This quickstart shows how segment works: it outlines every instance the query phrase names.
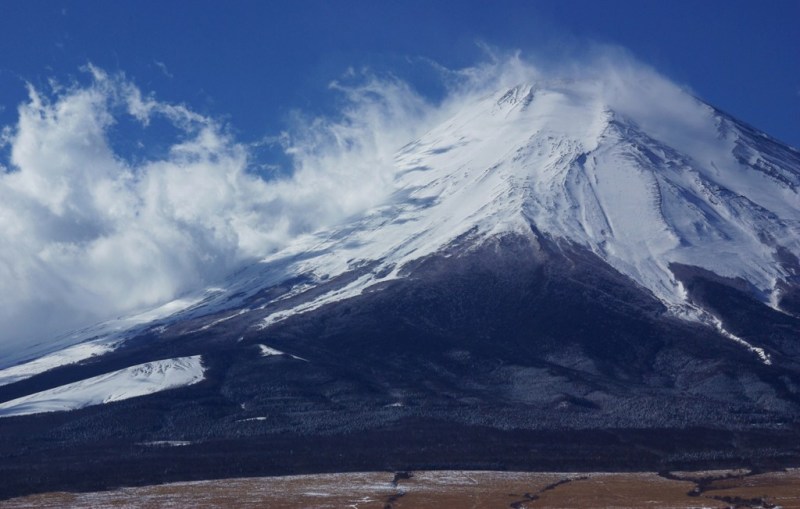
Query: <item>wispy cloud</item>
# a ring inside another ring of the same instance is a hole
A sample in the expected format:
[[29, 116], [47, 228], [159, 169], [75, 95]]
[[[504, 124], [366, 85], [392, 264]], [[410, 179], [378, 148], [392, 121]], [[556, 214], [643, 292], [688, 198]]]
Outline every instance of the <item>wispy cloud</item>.
[[174, 79], [174, 76], [168, 69], [165, 63], [157, 60], [155, 62], [154, 60], [154, 65], [160, 70], [163, 75], [170, 79]]

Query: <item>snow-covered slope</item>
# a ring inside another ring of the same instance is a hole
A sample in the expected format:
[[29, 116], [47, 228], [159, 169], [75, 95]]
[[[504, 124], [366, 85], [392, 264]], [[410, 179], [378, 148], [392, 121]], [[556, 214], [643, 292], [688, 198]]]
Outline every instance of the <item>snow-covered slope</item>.
[[[579, 82], [558, 81], [524, 84], [484, 97], [396, 153], [395, 193], [383, 204], [339, 227], [301, 237], [286, 248], [234, 274], [215, 289], [182, 299], [194, 305], [177, 316], [184, 319], [215, 315], [201, 325], [202, 331], [232, 319], [252, 318], [255, 327], [264, 328], [293, 315], [358, 295], [378, 283], [406, 276], [409, 263], [433, 253], [450, 253], [456, 240], [468, 249], [493, 236], [511, 233], [532, 237], [543, 234], [559, 244], [585, 247], [661, 301], [677, 317], [706, 323], [769, 361], [764, 352], [726, 331], [717, 317], [693, 301], [674, 271], [675, 265], [699, 267], [747, 287], [751, 295], [778, 310], [783, 290], [797, 287], [800, 276], [800, 154], [687, 95], [684, 102], [689, 105], [688, 121], [644, 117], [604, 102], [603, 95]], [[283, 301], [346, 273], [357, 274], [347, 282], [268, 313], [275, 301], [253, 305], [253, 297], [265, 288], [290, 281], [290, 291], [277, 298]], [[136, 325], [158, 331], [170, 325], [168, 319]]]
[[302, 238], [287, 249], [263, 260], [261, 266], [242, 272], [227, 296], [298, 274], [312, 275], [319, 282], [372, 262], [372, 269], [348, 285], [268, 316], [261, 326], [358, 294], [375, 283], [400, 277], [407, 262], [444, 250], [455, 240], [466, 236], [473, 241], [510, 231], [531, 236], [531, 227], [548, 236], [584, 246], [657, 297], [678, 316], [719, 326], [711, 314], [691, 303], [671, 264], [698, 266], [723, 277], [746, 281], [755, 297], [776, 308], [782, 287], [796, 280], [800, 271], [796, 256], [800, 251], [800, 154], [737, 122], [699, 101], [691, 99], [705, 129], [688, 144], [672, 133], [648, 133], [635, 119], [616, 112], [583, 88], [567, 82], [546, 85], [523, 85], [483, 99], [399, 151], [396, 157], [396, 192], [390, 202], [343, 227]]
[[55, 338], [45, 338], [41, 341], [18, 351], [11, 355], [4, 355], [0, 362], [0, 386], [27, 378], [54, 368], [79, 362], [94, 356], [112, 351], [140, 328], [158, 320], [166, 320], [202, 302], [205, 297], [220, 290], [212, 288], [184, 298], [179, 298], [152, 309], [145, 309], [138, 313], [120, 317], [76, 330], [69, 331]]
[[102, 340], [80, 343], [59, 351], [41, 357], [31, 361], [0, 370], [0, 386], [20, 381], [61, 366], [73, 364], [112, 351], [114, 347], [113, 343]]
[[118, 401], [194, 384], [204, 380], [204, 369], [199, 355], [144, 363], [58, 387], [19, 398], [0, 404], [0, 417], [12, 416], [71, 410]]

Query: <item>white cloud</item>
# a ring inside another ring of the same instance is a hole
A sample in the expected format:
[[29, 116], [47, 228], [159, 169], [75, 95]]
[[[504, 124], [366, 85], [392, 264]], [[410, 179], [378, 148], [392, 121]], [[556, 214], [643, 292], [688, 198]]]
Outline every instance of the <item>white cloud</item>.
[[[3, 130], [1, 143], [11, 150], [6, 172], [0, 174], [0, 302], [0, 354], [36, 340], [45, 340], [73, 328], [163, 302], [222, 277], [241, 262], [282, 247], [292, 237], [336, 221], [376, 203], [391, 190], [391, 162], [394, 151], [425, 126], [426, 104], [400, 81], [363, 78], [357, 86], [334, 86], [345, 97], [340, 119], [296, 118], [296, 124], [279, 138], [296, 166], [291, 176], [267, 181], [250, 172], [250, 146], [229, 136], [224, 126], [181, 105], [162, 103], [119, 75], [113, 76], [89, 65], [90, 85], [57, 88], [51, 98], [29, 85], [29, 99], [19, 107], [19, 123]], [[154, 118], [166, 119], [180, 131], [164, 157], [137, 163], [125, 160], [111, 145], [108, 132], [127, 115], [146, 129]]]

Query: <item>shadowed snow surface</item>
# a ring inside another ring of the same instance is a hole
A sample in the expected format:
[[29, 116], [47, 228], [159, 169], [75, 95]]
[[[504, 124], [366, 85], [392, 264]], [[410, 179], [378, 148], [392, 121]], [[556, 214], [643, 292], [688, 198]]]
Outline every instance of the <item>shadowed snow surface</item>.
[[114, 402], [198, 383], [204, 379], [204, 369], [199, 355], [144, 363], [33, 394], [0, 404], [0, 417], [80, 409], [89, 406]]

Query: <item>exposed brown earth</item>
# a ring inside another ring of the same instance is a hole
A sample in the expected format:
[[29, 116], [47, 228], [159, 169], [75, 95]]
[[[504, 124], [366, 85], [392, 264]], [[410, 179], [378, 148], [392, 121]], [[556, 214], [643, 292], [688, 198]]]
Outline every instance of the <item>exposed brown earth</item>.
[[565, 507], [582, 508], [597, 507], [616, 508], [765, 507], [800, 508], [800, 468], [758, 474], [746, 471], [675, 472], [667, 474], [645, 473], [551, 473], [443, 471], [350, 473], [187, 482], [92, 493], [48, 493], [0, 502], [0, 508], [91, 508], [266, 507], [277, 509], [302, 508], [409, 509], [468, 508], [546, 508]]

